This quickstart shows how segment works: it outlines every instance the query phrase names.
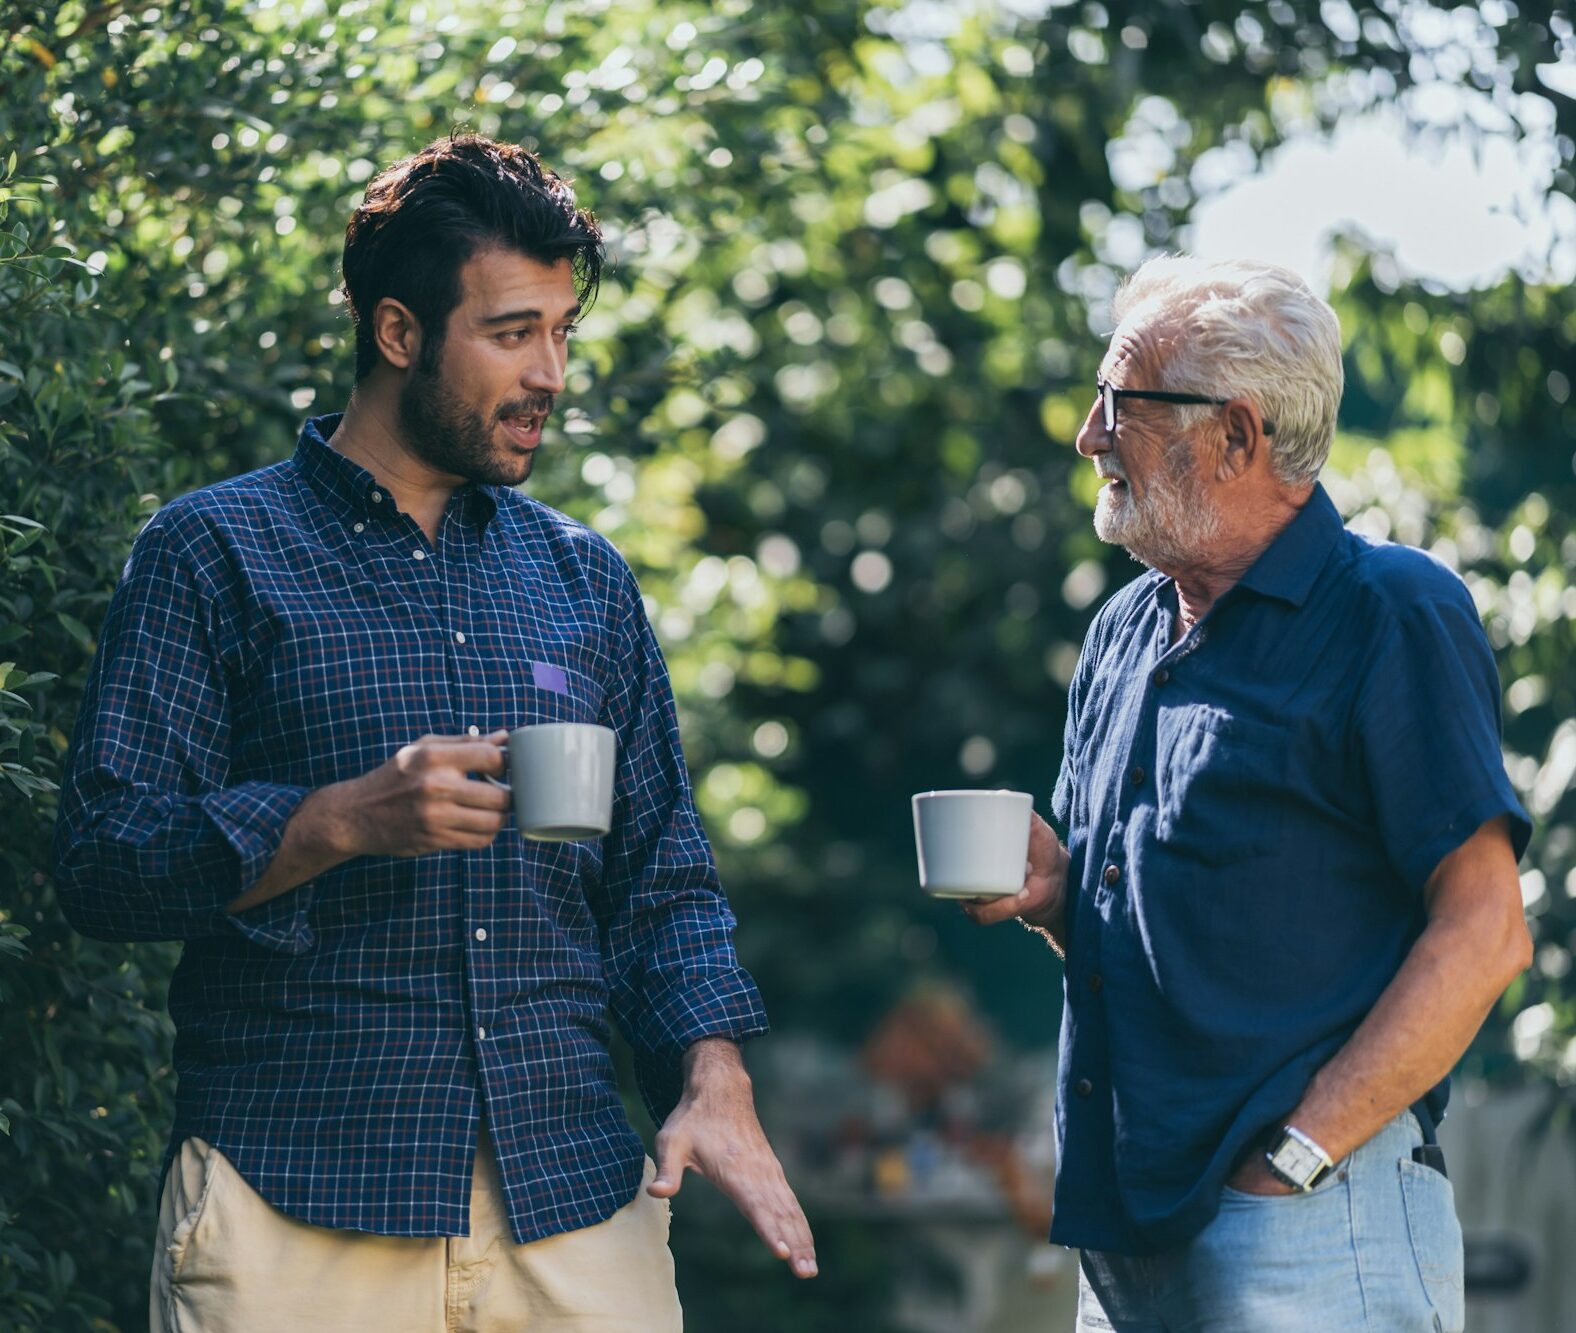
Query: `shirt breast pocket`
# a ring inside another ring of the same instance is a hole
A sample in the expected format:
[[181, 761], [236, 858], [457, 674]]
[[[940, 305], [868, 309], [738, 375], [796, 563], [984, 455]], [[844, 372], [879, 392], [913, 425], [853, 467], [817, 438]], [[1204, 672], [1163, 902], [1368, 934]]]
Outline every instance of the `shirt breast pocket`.
[[1159, 783], [1156, 833], [1159, 843], [1167, 849], [1211, 865], [1224, 865], [1272, 853], [1279, 843], [1284, 825], [1284, 792], [1290, 745], [1289, 731], [1271, 724], [1243, 719], [1213, 707], [1191, 706], [1162, 712], [1159, 727]]
[[514, 683], [513, 697], [507, 703], [508, 727], [567, 722], [596, 723], [601, 710], [602, 692], [593, 679], [572, 668], [549, 662], [527, 662]]

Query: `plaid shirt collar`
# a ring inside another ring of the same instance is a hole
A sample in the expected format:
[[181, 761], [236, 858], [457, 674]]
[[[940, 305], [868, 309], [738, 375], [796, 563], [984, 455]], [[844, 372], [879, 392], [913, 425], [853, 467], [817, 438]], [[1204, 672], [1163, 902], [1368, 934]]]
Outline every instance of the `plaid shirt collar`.
[[[334, 413], [308, 419], [301, 429], [293, 462], [305, 481], [334, 516], [346, 526], [387, 518], [398, 511], [392, 496], [372, 474], [328, 443], [343, 418], [343, 413]], [[484, 535], [499, 506], [492, 487], [472, 482], [455, 489], [450, 505], [459, 505], [462, 517], [475, 524]]]

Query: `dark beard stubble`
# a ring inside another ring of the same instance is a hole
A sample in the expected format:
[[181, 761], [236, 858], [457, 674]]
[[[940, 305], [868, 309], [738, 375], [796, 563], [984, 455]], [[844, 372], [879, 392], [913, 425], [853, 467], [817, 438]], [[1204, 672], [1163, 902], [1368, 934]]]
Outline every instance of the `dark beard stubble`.
[[424, 364], [421, 359], [401, 389], [398, 408], [400, 426], [417, 457], [435, 470], [463, 477], [479, 485], [518, 486], [530, 476], [535, 453], [520, 457], [500, 453], [494, 443], [494, 432], [503, 418], [530, 412], [545, 416], [552, 411], [552, 396], [543, 394], [503, 405], [489, 424], [480, 414], [459, 400], [443, 381], [437, 370]]

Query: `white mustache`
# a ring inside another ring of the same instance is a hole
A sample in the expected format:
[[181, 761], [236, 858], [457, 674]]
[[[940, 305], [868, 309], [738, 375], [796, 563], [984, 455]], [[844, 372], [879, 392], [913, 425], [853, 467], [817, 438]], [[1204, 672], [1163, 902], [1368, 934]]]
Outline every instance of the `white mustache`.
[[1126, 481], [1125, 472], [1114, 462], [1107, 464], [1102, 459], [1093, 463], [1097, 476], [1104, 480], [1116, 479]]

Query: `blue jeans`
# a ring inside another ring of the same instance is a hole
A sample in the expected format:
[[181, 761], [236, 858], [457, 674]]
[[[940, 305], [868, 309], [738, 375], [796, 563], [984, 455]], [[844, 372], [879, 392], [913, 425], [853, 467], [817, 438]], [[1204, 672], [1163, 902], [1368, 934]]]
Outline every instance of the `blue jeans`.
[[1153, 1256], [1137, 1257], [1084, 1251], [1077, 1327], [1080, 1333], [1329, 1333], [1460, 1333], [1464, 1325], [1462, 1239], [1449, 1180], [1410, 1157], [1423, 1138], [1415, 1117], [1407, 1111], [1341, 1163], [1316, 1189], [1306, 1195], [1256, 1196], [1225, 1188], [1217, 1217], [1190, 1243]]

